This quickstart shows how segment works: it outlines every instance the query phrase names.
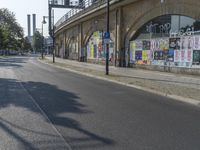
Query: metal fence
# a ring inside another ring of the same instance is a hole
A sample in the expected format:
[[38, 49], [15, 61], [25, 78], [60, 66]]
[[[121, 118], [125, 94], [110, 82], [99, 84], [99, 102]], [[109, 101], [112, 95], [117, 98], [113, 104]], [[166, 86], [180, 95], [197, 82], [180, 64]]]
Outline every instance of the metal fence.
[[79, 3], [67, 13], [60, 19], [59, 19], [55, 25], [56, 28], [60, 27], [63, 24], [77, 17], [78, 16], [79, 16], [93, 9], [97, 8], [102, 5], [105, 4], [106, 4], [106, 0], [84, 0], [80, 3]]

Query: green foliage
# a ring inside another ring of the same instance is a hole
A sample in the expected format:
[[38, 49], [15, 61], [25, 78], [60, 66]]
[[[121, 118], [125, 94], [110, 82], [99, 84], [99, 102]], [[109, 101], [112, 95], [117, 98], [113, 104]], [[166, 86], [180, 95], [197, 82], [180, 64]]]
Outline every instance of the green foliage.
[[43, 43], [44, 37], [37, 31], [36, 31], [33, 36], [32, 45], [33, 49], [36, 51], [41, 51], [43, 47]]
[[0, 10], [0, 49], [5, 49], [18, 50], [22, 48], [23, 44], [23, 37], [24, 35], [22, 27], [16, 22], [15, 15], [7, 9], [5, 8], [1, 9]]

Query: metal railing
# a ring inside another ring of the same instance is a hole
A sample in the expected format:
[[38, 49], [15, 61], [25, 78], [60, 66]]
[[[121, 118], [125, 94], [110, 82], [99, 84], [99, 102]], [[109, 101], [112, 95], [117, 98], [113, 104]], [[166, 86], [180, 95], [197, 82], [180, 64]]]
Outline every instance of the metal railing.
[[56, 28], [58, 28], [65, 23], [69, 21], [70, 21], [78, 16], [79, 16], [87, 12], [100, 6], [104, 4], [106, 4], [106, 0], [83, 0], [82, 3], [79, 3], [73, 8], [68, 12], [61, 18], [59, 19], [55, 25]]

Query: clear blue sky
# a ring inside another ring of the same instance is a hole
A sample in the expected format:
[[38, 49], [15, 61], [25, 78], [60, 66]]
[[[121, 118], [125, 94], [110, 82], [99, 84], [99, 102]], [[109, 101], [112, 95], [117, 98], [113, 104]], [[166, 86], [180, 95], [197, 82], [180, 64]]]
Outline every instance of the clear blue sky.
[[[48, 16], [48, 0], [0, 0], [0, 8], [7, 8], [11, 11], [16, 15], [17, 22], [24, 28], [24, 32], [26, 36], [27, 34], [27, 14], [31, 14], [31, 35], [32, 33], [32, 14], [35, 13], [36, 15], [36, 19], [37, 23], [36, 24], [36, 28], [40, 28], [41, 30], [41, 24], [43, 17], [44, 16]], [[69, 10], [66, 9], [55, 9], [55, 23], [61, 17]], [[48, 34], [48, 24], [45, 24], [44, 27], [44, 35], [47, 36]], [[47, 22], [49, 21], [47, 20], [46, 20]]]

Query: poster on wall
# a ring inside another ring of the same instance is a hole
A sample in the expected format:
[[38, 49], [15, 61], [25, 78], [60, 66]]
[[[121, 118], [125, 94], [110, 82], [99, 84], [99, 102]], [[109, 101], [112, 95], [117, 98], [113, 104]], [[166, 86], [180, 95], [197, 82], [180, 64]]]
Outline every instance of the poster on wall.
[[136, 49], [137, 51], [142, 50], [143, 46], [143, 42], [138, 40], [139, 41], [135, 41], [136, 45]]
[[190, 36], [188, 38], [188, 49], [193, 49], [194, 45], [194, 38]]
[[162, 51], [155, 51], [154, 54], [154, 60], [164, 60], [164, 52]]
[[180, 51], [179, 50], [175, 50], [174, 53], [174, 62], [180, 62], [180, 56], [181, 58], [180, 54]]
[[180, 53], [180, 62], [185, 62], [185, 55], [186, 51], [185, 50], [181, 50]]
[[142, 60], [142, 51], [135, 51], [135, 60]]
[[186, 60], [184, 61], [188, 62], [192, 62], [192, 50], [188, 50], [186, 53]]
[[198, 64], [200, 63], [200, 50], [193, 50], [193, 63]]
[[174, 50], [169, 50], [168, 53], [167, 60], [171, 62], [175, 61], [174, 60]]
[[181, 40], [180, 45], [180, 49], [183, 50], [187, 50], [188, 48], [188, 37], [185, 36], [181, 37], [181, 38], [180, 42]]
[[151, 46], [151, 42], [146, 40], [142, 41], [143, 43], [143, 48], [141, 49], [146, 50], [150, 50]]
[[168, 50], [169, 48], [169, 39], [167, 38], [163, 39], [160, 39], [159, 45], [160, 43], [159, 50]]
[[194, 39], [194, 43], [193, 47], [195, 50], [199, 50], [200, 48], [200, 36], [196, 36], [192, 39]]
[[147, 52], [148, 51], [144, 50], [142, 52], [142, 60], [147, 61], [148, 57]]
[[169, 47], [170, 49], [179, 50], [180, 48], [180, 38], [170, 38], [169, 41]]

